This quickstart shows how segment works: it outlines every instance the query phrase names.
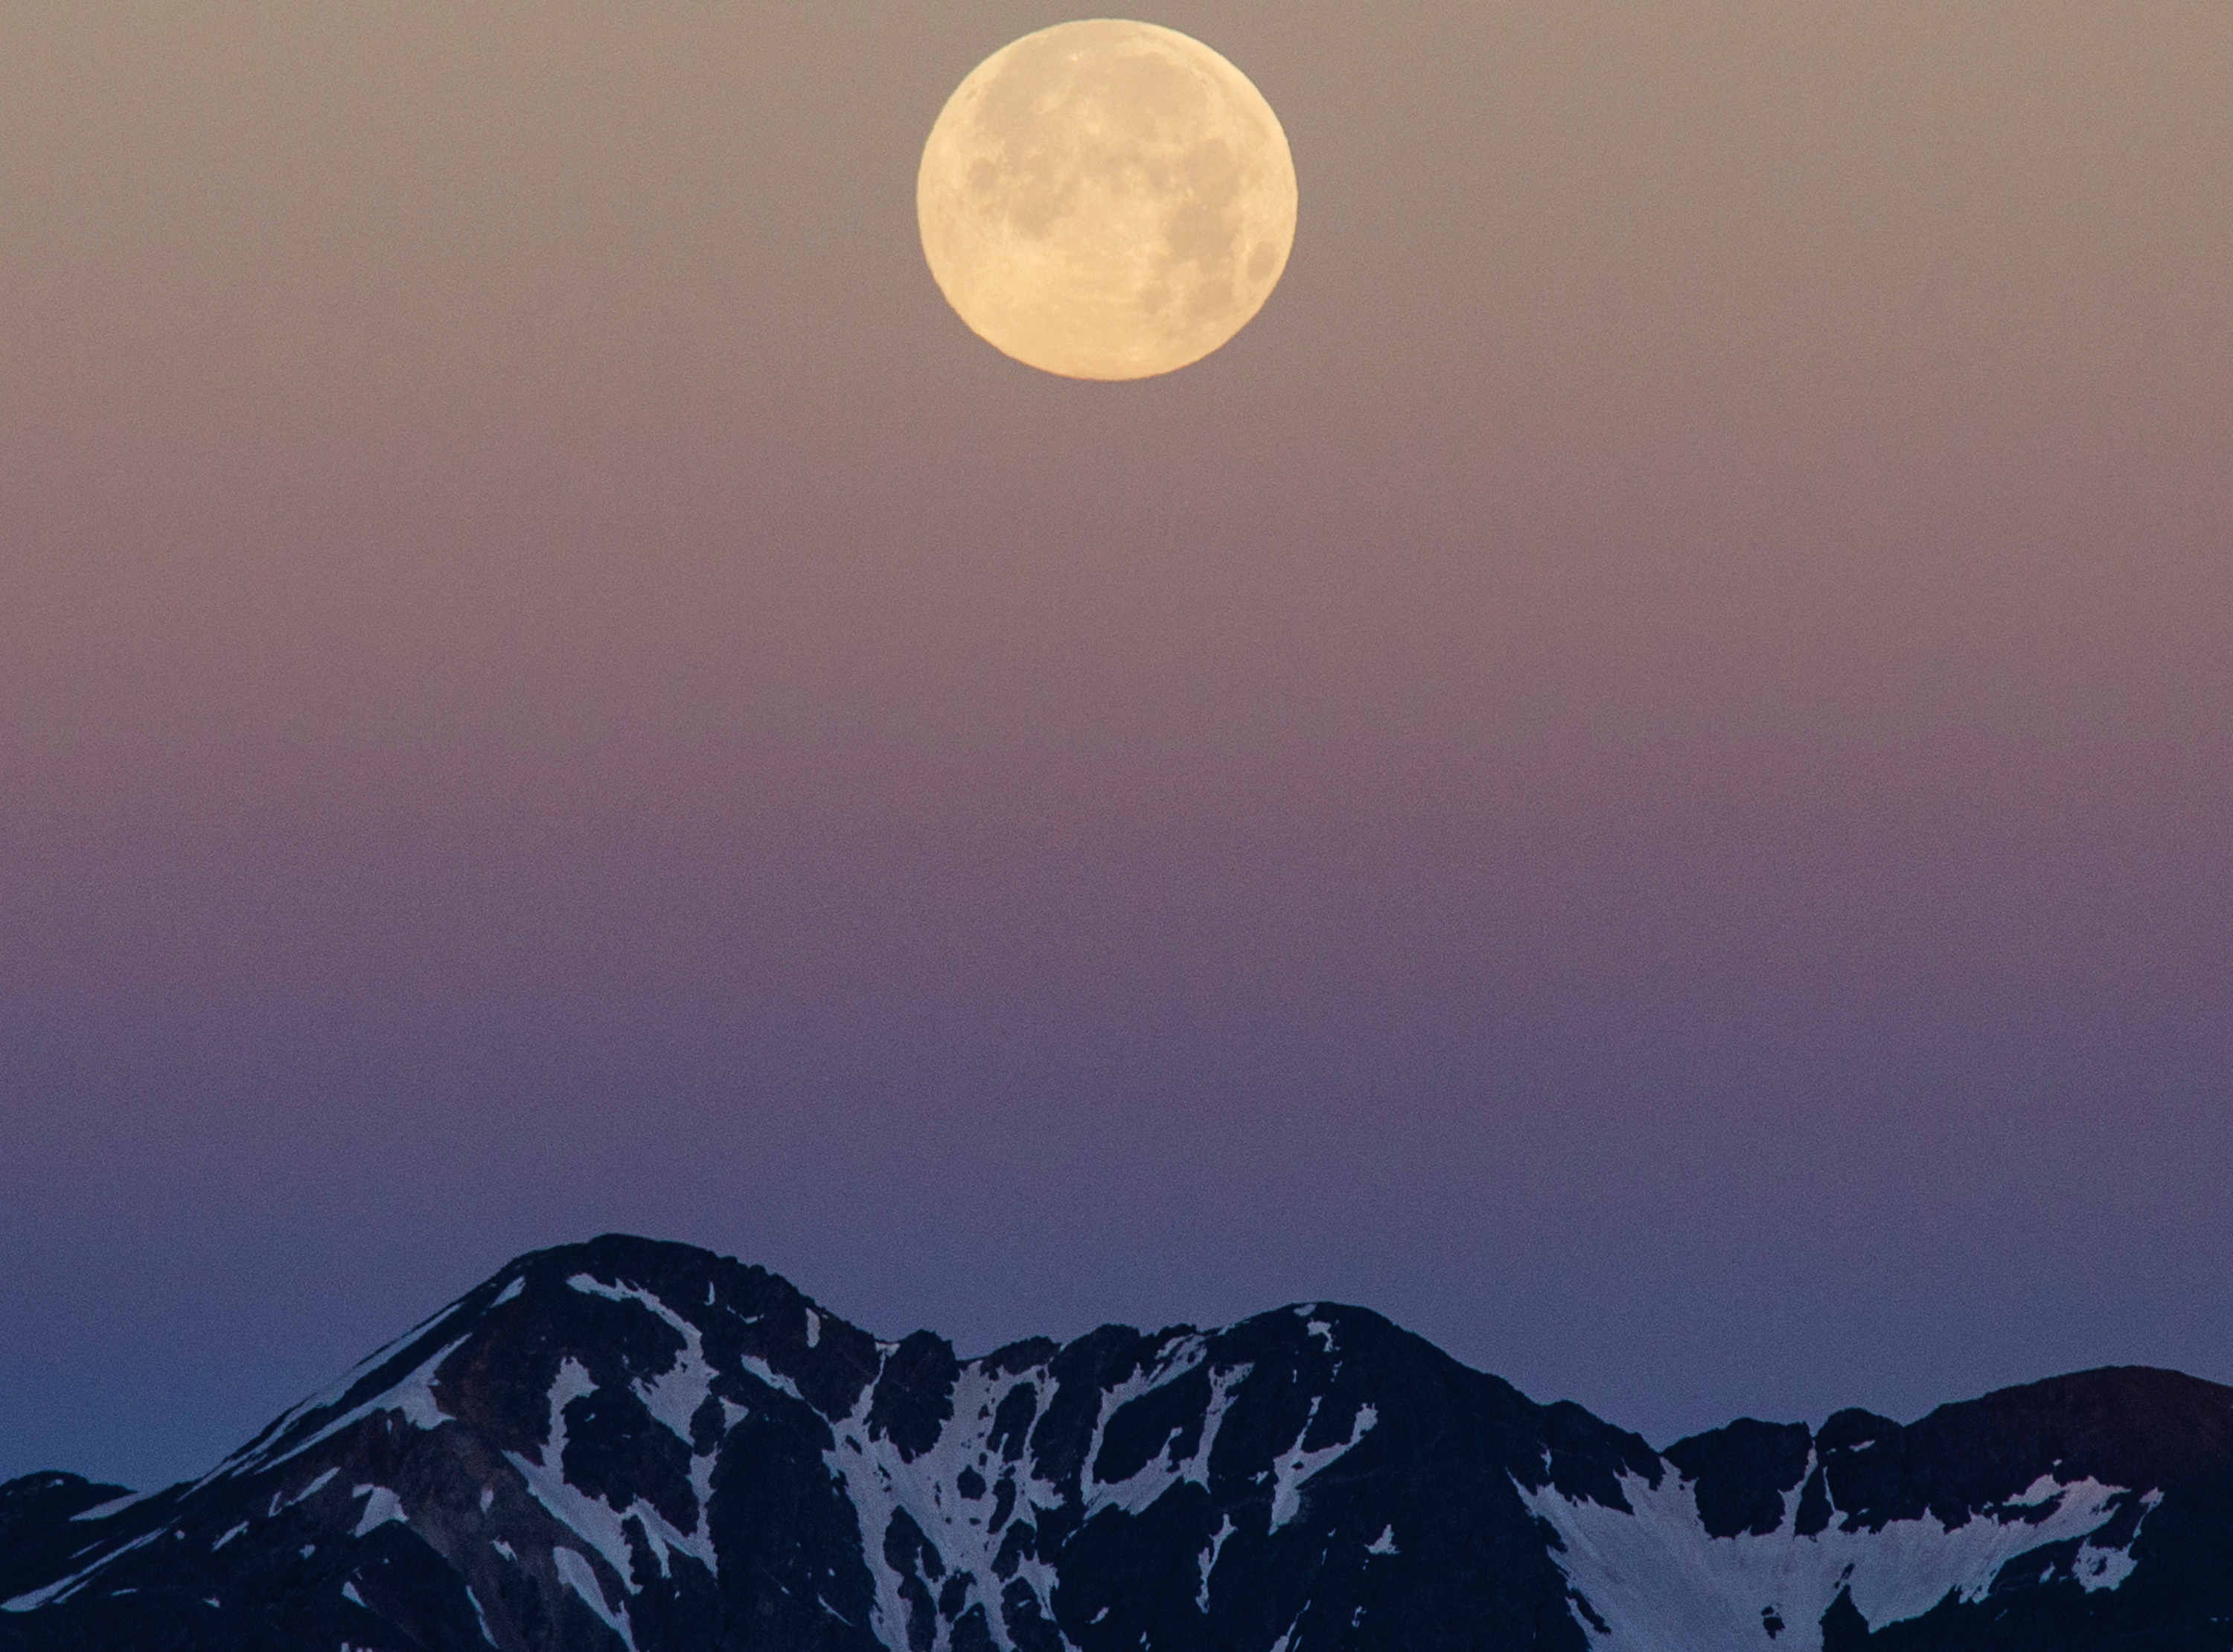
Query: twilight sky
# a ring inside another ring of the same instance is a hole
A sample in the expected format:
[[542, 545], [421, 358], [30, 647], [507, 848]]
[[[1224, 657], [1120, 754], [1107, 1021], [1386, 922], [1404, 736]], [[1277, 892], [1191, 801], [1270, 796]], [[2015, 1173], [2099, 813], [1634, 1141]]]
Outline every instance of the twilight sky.
[[1149, 15], [1230, 56], [1279, 110], [1301, 176], [1302, 224], [1284, 285], [1234, 344], [1174, 378], [1108, 387], [1039, 376], [970, 336], [923, 269], [913, 219], [915, 160], [946, 94], [990, 50], [1067, 15], [1017, 4], [0, 0], [0, 1477], [52, 1466], [141, 1484], [199, 1472], [300, 1395], [524, 1249], [624, 1227], [758, 1259], [885, 1336], [929, 1324], [973, 1353], [1020, 1334], [1229, 1317], [1318, 1297], [1373, 1306], [1543, 1399], [1569, 1396], [1659, 1442], [1741, 1414], [1813, 1420], [1847, 1402], [1900, 1415], [2052, 1371], [2134, 1361], [2233, 1378], [2233, 6], [2179, 3], [1184, 0]]

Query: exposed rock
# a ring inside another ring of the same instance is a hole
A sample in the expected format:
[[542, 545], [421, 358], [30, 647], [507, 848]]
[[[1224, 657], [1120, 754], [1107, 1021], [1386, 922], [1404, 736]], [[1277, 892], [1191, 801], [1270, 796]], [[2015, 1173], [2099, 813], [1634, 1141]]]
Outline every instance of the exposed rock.
[[1065, 1346], [1033, 1340], [967, 1362], [929, 1331], [886, 1343], [832, 1316], [771, 1273], [685, 1246], [615, 1236], [526, 1256], [272, 1426], [200, 1480], [141, 1497], [54, 1473], [0, 1486], [0, 1649], [386, 1652], [1488, 1652], [1491, 1649], [1953, 1649], [2233, 1648], [2233, 1390], [2147, 1369], [2087, 1372], [1946, 1407], [1911, 1426], [1846, 1410], [1817, 1430], [1745, 1420], [1657, 1451], [1571, 1404], [1540, 1405], [1364, 1310], [1310, 1304], [1209, 1331], [1106, 1327]]

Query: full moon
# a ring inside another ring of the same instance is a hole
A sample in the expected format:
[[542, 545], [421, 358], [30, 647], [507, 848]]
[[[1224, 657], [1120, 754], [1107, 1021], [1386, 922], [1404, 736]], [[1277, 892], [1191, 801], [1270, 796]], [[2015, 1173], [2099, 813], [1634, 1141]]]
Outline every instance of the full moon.
[[937, 119], [922, 156], [916, 193], [921, 241], [934, 277], [955, 311], [980, 337], [1015, 359], [1052, 374], [1091, 380], [1131, 380], [1171, 372], [1217, 350], [1256, 315], [1281, 276], [1292, 244], [1299, 195], [1292, 159], [1280, 122], [1256, 88], [1223, 56], [1187, 36], [1150, 23], [1102, 19], [1064, 23], [1024, 36], [989, 57], [960, 83]]

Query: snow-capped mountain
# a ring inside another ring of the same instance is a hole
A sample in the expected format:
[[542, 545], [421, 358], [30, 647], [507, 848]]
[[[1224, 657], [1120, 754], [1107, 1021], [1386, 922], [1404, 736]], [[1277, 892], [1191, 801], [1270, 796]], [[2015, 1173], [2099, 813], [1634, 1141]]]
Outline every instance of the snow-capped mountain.
[[1891, 1649], [2233, 1649], [2233, 1390], [2148, 1369], [2097, 1370], [1944, 1408], [1911, 1427], [1846, 1410], [1820, 1428], [1741, 1421], [1658, 1451], [1567, 1402], [1541, 1406], [1366, 1311], [1310, 1304], [1211, 1331], [1106, 1327], [1066, 1345], [1030, 1340], [967, 1362], [929, 1331], [885, 1343], [830, 1314], [773, 1274], [687, 1246], [610, 1237], [526, 1256], [272, 1425], [199, 1480], [145, 1494], [48, 1473], [0, 1486], [0, 1652], [301, 1652], [582, 1649], [602, 1652], [1433, 1652], [1533, 1647], [1614, 1652]]

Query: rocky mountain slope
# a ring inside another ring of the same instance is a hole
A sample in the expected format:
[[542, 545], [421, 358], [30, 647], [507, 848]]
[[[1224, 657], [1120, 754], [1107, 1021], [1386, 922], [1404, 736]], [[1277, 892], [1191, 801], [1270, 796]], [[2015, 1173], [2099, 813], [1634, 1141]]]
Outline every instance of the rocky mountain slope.
[[0, 1652], [1307, 1652], [1920, 1649], [2233, 1649], [2233, 1390], [2148, 1369], [2091, 1371], [1946, 1407], [1911, 1426], [1846, 1410], [1820, 1428], [1741, 1421], [1658, 1451], [1566, 1402], [1541, 1406], [1366, 1311], [1311, 1304], [1211, 1331], [1106, 1327], [1066, 1345], [1029, 1340], [966, 1363], [929, 1331], [885, 1343], [828, 1313], [771, 1273], [686, 1246], [610, 1237], [525, 1256], [267, 1429], [198, 1481], [144, 1494], [48, 1473], [0, 1486]]

